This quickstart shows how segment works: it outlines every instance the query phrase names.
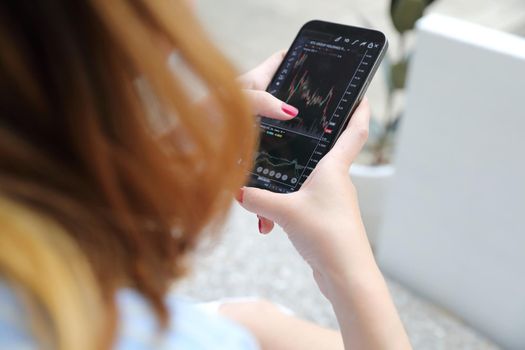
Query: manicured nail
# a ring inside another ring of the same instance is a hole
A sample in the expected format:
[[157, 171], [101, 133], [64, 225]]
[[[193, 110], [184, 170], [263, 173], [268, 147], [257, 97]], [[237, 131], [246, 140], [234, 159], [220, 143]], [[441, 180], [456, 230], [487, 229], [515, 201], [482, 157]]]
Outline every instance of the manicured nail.
[[263, 233], [262, 230], [262, 224], [261, 219], [258, 219], [258, 229], [261, 234]]
[[240, 188], [237, 193], [236, 192], [235, 198], [238, 202], [242, 204], [243, 203], [244, 189], [242, 188]]
[[293, 117], [297, 116], [299, 111], [298, 110], [298, 109], [286, 103], [283, 103], [282, 106], [282, 111], [287, 114]]

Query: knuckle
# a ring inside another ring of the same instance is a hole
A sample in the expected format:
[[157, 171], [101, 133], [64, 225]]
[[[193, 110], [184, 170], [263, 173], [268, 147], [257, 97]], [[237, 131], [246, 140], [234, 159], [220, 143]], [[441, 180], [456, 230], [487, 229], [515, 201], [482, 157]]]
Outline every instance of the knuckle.
[[251, 211], [255, 209], [256, 209], [258, 202], [259, 202], [257, 193], [251, 188], [245, 188], [243, 192], [242, 205], [247, 209]]
[[265, 103], [271, 103], [274, 99], [274, 98], [269, 92], [265, 91], [261, 92], [261, 99], [263, 99]]
[[359, 140], [364, 141], [366, 141], [367, 140], [369, 135], [369, 131], [368, 127], [364, 126], [358, 126], [355, 131], [355, 133]]
[[253, 101], [255, 105], [259, 106], [263, 105], [264, 101], [264, 95], [262, 92], [258, 91], [254, 91], [252, 97], [253, 95]]
[[267, 113], [269, 109], [269, 105], [271, 102], [271, 96], [268, 92], [262, 91], [257, 91], [255, 94], [255, 103], [260, 112], [264, 112]]

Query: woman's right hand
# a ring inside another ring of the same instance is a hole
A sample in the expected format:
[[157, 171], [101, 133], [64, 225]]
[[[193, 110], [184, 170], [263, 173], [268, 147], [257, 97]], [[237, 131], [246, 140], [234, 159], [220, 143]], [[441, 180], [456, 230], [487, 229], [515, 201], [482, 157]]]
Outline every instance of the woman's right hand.
[[348, 170], [367, 139], [370, 113], [368, 102], [365, 98], [353, 115], [348, 126], [334, 146], [317, 165], [300, 190], [294, 193], [280, 194], [256, 188], [246, 187], [242, 188], [242, 207], [280, 225], [288, 235], [294, 246], [313, 269], [316, 280], [324, 293], [324, 279], [339, 275], [362, 270], [363, 263], [374, 262], [360, 215], [356, 191], [350, 179]]
[[410, 343], [389, 293], [388, 288], [375, 262], [360, 215], [356, 190], [351, 181], [348, 172], [352, 163], [367, 139], [370, 111], [366, 98], [354, 113], [348, 126], [331, 150], [320, 161], [298, 192], [284, 194], [279, 194], [255, 188], [243, 188], [241, 205], [248, 210], [277, 223], [283, 228], [297, 250], [313, 269], [315, 279], [324, 295], [329, 299], [336, 314], [344, 343], [346, 349], [411, 349]]

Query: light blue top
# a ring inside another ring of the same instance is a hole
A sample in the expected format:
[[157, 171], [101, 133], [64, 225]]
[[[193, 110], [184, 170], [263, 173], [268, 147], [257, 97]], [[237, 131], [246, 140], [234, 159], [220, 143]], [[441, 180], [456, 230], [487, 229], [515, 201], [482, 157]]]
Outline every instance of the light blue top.
[[[249, 332], [240, 326], [215, 314], [202, 310], [190, 302], [179, 297], [171, 296], [167, 297], [167, 304], [172, 318], [167, 329], [159, 334], [155, 316], [145, 300], [136, 291], [129, 289], [123, 289], [117, 293], [117, 301], [120, 322], [114, 349], [138, 350], [147, 349], [175, 349], [179, 350], [208, 349], [248, 350], [259, 349], [255, 340]], [[29, 326], [29, 322], [22, 306], [12, 289], [0, 280], [0, 349], [11, 349], [15, 350], [30, 349], [37, 349], [38, 345], [32, 335]]]

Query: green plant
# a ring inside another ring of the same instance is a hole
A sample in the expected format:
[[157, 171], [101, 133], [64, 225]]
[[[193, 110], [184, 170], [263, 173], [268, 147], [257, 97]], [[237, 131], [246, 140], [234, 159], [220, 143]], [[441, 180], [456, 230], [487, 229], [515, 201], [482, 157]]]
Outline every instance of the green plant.
[[373, 119], [371, 129], [371, 141], [368, 147], [372, 154], [372, 158], [371, 163], [375, 165], [390, 163], [392, 154], [395, 136], [402, 113], [394, 109], [394, 96], [404, 91], [410, 60], [410, 51], [407, 47], [407, 38], [414, 28], [416, 21], [421, 18], [429, 5], [436, 0], [391, 0], [390, 5], [390, 17], [393, 25], [399, 35], [398, 45], [399, 57], [395, 60], [388, 57], [384, 62], [384, 68], [386, 69], [387, 91], [385, 115], [383, 122], [379, 123], [376, 119]]

